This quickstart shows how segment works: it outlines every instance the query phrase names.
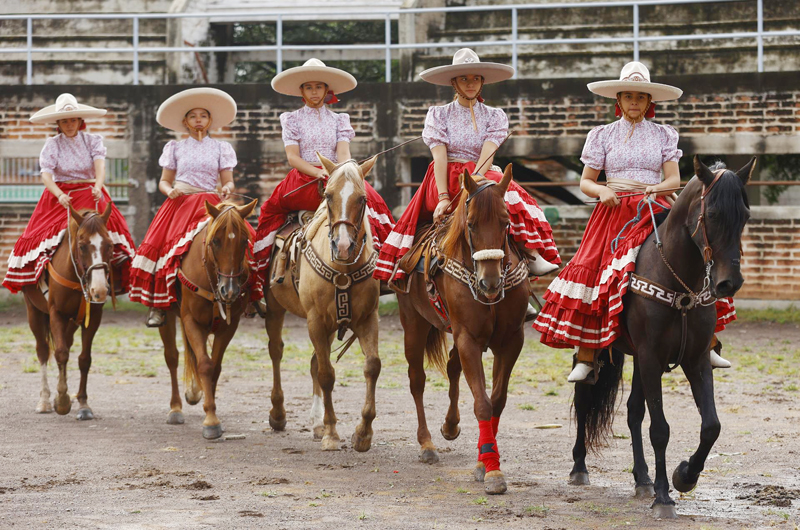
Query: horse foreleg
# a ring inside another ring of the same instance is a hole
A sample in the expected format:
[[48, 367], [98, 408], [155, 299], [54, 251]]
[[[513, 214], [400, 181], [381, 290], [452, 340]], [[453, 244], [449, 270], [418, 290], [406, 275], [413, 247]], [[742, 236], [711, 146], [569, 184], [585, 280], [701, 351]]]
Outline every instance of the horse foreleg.
[[319, 383], [318, 374], [318, 369], [319, 365], [317, 356], [315, 351], [312, 355], [310, 363], [310, 372], [312, 380], [312, 405], [310, 413], [310, 417], [312, 424], [313, 440], [321, 440], [324, 434], [324, 407], [323, 403], [322, 390]]
[[28, 298], [27, 292], [25, 298], [29, 326], [36, 340], [36, 352], [40, 367], [41, 384], [40, 397], [35, 410], [38, 413], [48, 413], [53, 412], [53, 407], [50, 401], [51, 394], [48, 382], [47, 371], [48, 363], [50, 355], [50, 343], [48, 338], [50, 334], [50, 328], [48, 320], [48, 315], [39, 310]]
[[72, 341], [68, 328], [68, 320], [55, 309], [51, 309], [50, 315], [51, 327], [54, 345], [54, 356], [57, 364], [58, 370], [57, 394], [54, 400], [54, 408], [59, 415], [65, 415], [69, 413], [71, 409], [71, 399], [68, 393], [67, 378], [67, 365], [69, 358], [69, 349]]
[[340, 449], [340, 439], [336, 427], [337, 420], [333, 406], [332, 393], [335, 382], [335, 372], [330, 359], [330, 348], [333, 336], [325, 326], [322, 319], [310, 313], [308, 319], [309, 336], [313, 344], [318, 366], [317, 371], [318, 381], [322, 391], [324, 408], [324, 431], [322, 439], [322, 451], [332, 451]]
[[94, 419], [93, 413], [88, 404], [88, 395], [87, 391], [88, 375], [92, 360], [91, 357], [91, 351], [93, 339], [101, 323], [103, 306], [99, 305], [90, 305], [90, 322], [88, 327], [82, 328], [82, 348], [78, 360], [81, 377], [80, 380], [79, 390], [76, 396], [79, 404], [79, 409], [76, 416], [76, 420], [89, 420]]
[[204, 402], [203, 407], [206, 414], [203, 424], [203, 437], [207, 439], [215, 439], [222, 436], [222, 427], [216, 413], [216, 406], [214, 397], [213, 386], [214, 365], [207, 352], [207, 342], [209, 331], [195, 321], [191, 314], [182, 316], [182, 320], [185, 338], [188, 342], [194, 354], [194, 360], [196, 364], [196, 372], [199, 383], [204, 395]]
[[458, 405], [460, 380], [462, 369], [460, 360], [457, 349], [454, 345], [449, 354], [449, 359], [447, 365], [447, 374], [449, 382], [449, 405], [445, 420], [441, 428], [441, 434], [447, 440], [455, 440], [460, 434], [461, 430], [460, 425], [460, 414]]
[[627, 404], [628, 412], [627, 423], [630, 431], [634, 462], [632, 471], [635, 482], [635, 497], [640, 498], [653, 498], [655, 494], [653, 483], [649, 475], [649, 470], [645, 458], [643, 448], [642, 425], [645, 413], [645, 397], [637, 358], [634, 356], [634, 369], [630, 395]]
[[268, 349], [272, 364], [273, 382], [271, 397], [272, 408], [269, 413], [269, 423], [272, 429], [279, 431], [284, 431], [286, 424], [286, 412], [284, 406], [284, 394], [282, 388], [280, 371], [284, 345], [282, 338], [282, 332], [285, 314], [285, 309], [277, 303], [272, 295], [268, 293], [268, 310], [265, 322], [265, 326], [268, 337]]
[[434, 331], [431, 325], [414, 310], [410, 303], [406, 305], [402, 300], [399, 304], [401, 321], [404, 331], [404, 351], [408, 366], [408, 374], [410, 391], [415, 403], [418, 422], [417, 438], [420, 448], [419, 460], [424, 463], [433, 464], [439, 461], [437, 449], [431, 439], [431, 435], [427, 425], [426, 416], [424, 408], [424, 393], [426, 378], [424, 363], [425, 347], [429, 333]]
[[651, 417], [650, 438], [655, 454], [656, 476], [654, 486], [656, 497], [652, 507], [656, 518], [677, 518], [675, 503], [669, 495], [669, 483], [666, 471], [666, 449], [669, 441], [670, 429], [664, 414], [661, 379], [662, 375], [662, 369], [654, 352], [640, 349], [638, 353], [640, 374], [648, 409]]
[[696, 486], [699, 475], [704, 470], [704, 465], [710, 451], [720, 434], [721, 426], [717, 414], [715, 405], [713, 383], [713, 374], [707, 355], [702, 355], [695, 365], [684, 367], [685, 374], [690, 383], [695, 401], [702, 418], [700, 441], [698, 448], [688, 461], [682, 461], [674, 471], [672, 479], [674, 488], [680, 492], [689, 492]]
[[172, 310], [168, 310], [165, 317], [164, 325], [158, 328], [164, 348], [164, 353], [165, 361], [170, 373], [171, 383], [171, 388], [170, 411], [167, 420], [167, 424], [176, 425], [183, 424], [185, 420], [182, 411], [182, 401], [180, 397], [177, 372], [179, 363], [179, 353], [176, 340], [177, 329], [176, 322], [176, 313]]
[[376, 408], [375, 397], [377, 381], [381, 370], [381, 362], [378, 349], [379, 324], [377, 311], [374, 311], [370, 316], [353, 327], [353, 331], [358, 337], [361, 348], [365, 355], [364, 375], [366, 384], [365, 402], [362, 409], [362, 420], [355, 430], [350, 443], [356, 451], [363, 452], [370, 449], [373, 434], [372, 423], [376, 415]]
[[573, 485], [588, 485], [590, 482], [588, 470], [585, 459], [587, 455], [586, 442], [586, 423], [590, 408], [592, 396], [592, 389], [590, 385], [584, 384], [576, 384], [574, 389], [573, 406], [576, 425], [576, 440], [572, 452], [574, 465], [570, 473], [569, 483]]
[[[231, 319], [231, 324], [223, 326], [214, 333], [210, 363], [203, 363], [203, 367], [199, 369], [201, 374], [206, 370], [210, 370], [210, 388], [210, 392], [206, 392], [206, 403], [209, 403], [206, 420], [210, 420], [212, 428], [210, 431], [215, 434], [216, 430], [215, 424], [219, 429], [219, 436], [225, 431], [215, 414], [216, 408], [216, 390], [220, 375], [225, 352], [238, 327], [240, 316], [236, 316]], [[208, 410], [213, 410], [213, 417], [209, 419]], [[206, 425], [204, 421], [204, 432]], [[210, 364], [210, 369], [206, 367]], [[216, 424], [212, 423], [216, 419]]]

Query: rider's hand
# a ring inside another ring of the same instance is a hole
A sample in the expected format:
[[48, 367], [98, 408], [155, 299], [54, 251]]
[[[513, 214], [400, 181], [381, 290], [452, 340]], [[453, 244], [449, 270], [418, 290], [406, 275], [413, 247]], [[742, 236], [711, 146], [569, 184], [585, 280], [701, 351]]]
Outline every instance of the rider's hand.
[[100, 188], [96, 187], [92, 187], [91, 192], [93, 197], [95, 201], [98, 201], [102, 199], [102, 192]]
[[647, 186], [644, 193], [645, 197], [649, 197], [652, 195], [657, 195], [659, 191], [656, 186], [650, 185], [652, 186]]
[[222, 186], [220, 193], [220, 194], [223, 199], [227, 199], [232, 192], [232, 186], [230, 186], [226, 184], [226, 185]]
[[598, 198], [602, 204], [608, 207], [615, 207], [619, 205], [620, 201], [615, 192], [609, 188], [603, 185], [599, 192]]
[[447, 199], [441, 199], [437, 205], [434, 211], [433, 216], [434, 223], [438, 223], [444, 215], [445, 211], [450, 204], [450, 201]]
[[168, 195], [168, 198], [173, 199], [175, 199], [179, 197], [184, 195], [184, 192], [178, 189], [173, 187]]
[[315, 177], [318, 178], [325, 179], [329, 177], [329, 176], [327, 172], [324, 168], [319, 168], [316, 173]]
[[71, 196], [65, 193], [63, 193], [58, 197], [58, 201], [63, 207], [67, 208], [69, 207], [71, 203]]

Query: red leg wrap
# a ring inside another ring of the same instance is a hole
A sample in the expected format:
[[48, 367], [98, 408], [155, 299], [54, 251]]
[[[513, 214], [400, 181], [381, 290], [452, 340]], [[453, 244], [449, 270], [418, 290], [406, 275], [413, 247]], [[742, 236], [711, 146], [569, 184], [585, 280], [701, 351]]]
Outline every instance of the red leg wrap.
[[487, 421], [479, 421], [479, 440], [478, 444], [479, 454], [478, 461], [484, 463], [487, 472], [500, 469], [499, 458], [499, 454], [493, 429], [493, 422]]

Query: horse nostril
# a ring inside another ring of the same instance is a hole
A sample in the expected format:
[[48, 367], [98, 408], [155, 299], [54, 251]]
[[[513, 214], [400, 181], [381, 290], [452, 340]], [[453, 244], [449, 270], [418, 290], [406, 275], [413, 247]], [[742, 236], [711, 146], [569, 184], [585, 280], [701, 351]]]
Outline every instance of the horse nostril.
[[728, 294], [733, 290], [733, 285], [731, 281], [726, 280], [717, 284], [716, 288], [718, 293], [724, 295]]

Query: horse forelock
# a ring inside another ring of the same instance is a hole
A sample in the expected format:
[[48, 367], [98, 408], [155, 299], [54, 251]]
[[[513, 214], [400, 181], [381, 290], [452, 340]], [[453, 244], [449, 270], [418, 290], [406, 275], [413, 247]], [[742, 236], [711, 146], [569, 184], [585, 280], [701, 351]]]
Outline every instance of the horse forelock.
[[337, 168], [330, 177], [326, 186], [326, 190], [333, 192], [337, 192], [348, 182], [352, 182], [358, 192], [366, 193], [366, 189], [359, 166], [355, 160], [351, 160], [344, 163]]
[[218, 204], [217, 207], [220, 211], [220, 214], [210, 222], [207, 234], [207, 241], [216, 237], [218, 232], [224, 228], [226, 234], [236, 232], [245, 239], [249, 239], [250, 234], [247, 228], [247, 221], [239, 215], [235, 208], [235, 204], [226, 201]]
[[[79, 224], [76, 220], [70, 216], [70, 224], [76, 236], [84, 234], [90, 235], [99, 234], [104, 238], [109, 239], [108, 231], [106, 225], [103, 221], [101, 216], [93, 209], [82, 209], [77, 212], [85, 219]], [[96, 214], [94, 215], [89, 215], [87, 218], [87, 214]]]
[[721, 229], [721, 233], [717, 235], [726, 243], [731, 243], [740, 239], [742, 230], [749, 217], [749, 205], [744, 183], [732, 170], [726, 170], [718, 180], [706, 198], [706, 207], [708, 212], [716, 212], [723, 216], [722, 222], [716, 223]]

